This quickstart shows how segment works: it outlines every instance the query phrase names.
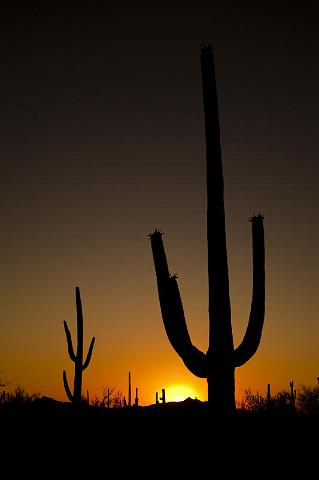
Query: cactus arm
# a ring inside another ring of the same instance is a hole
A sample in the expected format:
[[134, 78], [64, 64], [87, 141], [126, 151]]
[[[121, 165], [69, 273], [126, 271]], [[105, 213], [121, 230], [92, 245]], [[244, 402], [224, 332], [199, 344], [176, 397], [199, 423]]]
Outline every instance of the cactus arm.
[[95, 337], [93, 337], [91, 341], [90, 345], [86, 359], [86, 360], [82, 367], [82, 371], [85, 370], [88, 366], [90, 362], [92, 354], [95, 341]]
[[174, 349], [182, 359], [189, 370], [198, 377], [207, 377], [206, 360], [206, 355], [195, 347], [191, 342], [186, 323], [181, 299], [176, 279], [176, 276], [170, 276], [165, 252], [162, 239], [162, 235], [160, 231], [156, 230], [150, 236], [156, 274], [160, 304], [164, 326], [169, 340]]
[[63, 374], [63, 380], [65, 391], [67, 395], [67, 396], [72, 403], [73, 400], [73, 396], [69, 387], [66, 374], [66, 372], [64, 369]]
[[263, 219], [262, 215], [258, 215], [251, 218], [252, 226], [253, 252], [253, 290], [250, 316], [248, 326], [243, 341], [234, 351], [234, 363], [237, 368], [245, 363], [254, 355], [258, 348], [261, 338], [264, 320], [265, 308], [265, 257], [264, 236]]
[[67, 340], [68, 348], [68, 352], [71, 360], [74, 362], [76, 361], [76, 357], [74, 351], [72, 343], [72, 340], [70, 332], [66, 321], [63, 322]]
[[[183, 361], [186, 367], [195, 375], [201, 378], [207, 378], [207, 362], [206, 355], [194, 346], [191, 341], [189, 335], [185, 319], [183, 307], [177, 282], [176, 276], [173, 276], [169, 279], [171, 291], [172, 303], [175, 303], [175, 312], [172, 312], [174, 316], [172, 319], [176, 319], [176, 323], [174, 327], [174, 322], [166, 322], [167, 326], [164, 324], [167, 335], [172, 345]], [[169, 328], [172, 323], [173, 329]], [[183, 335], [179, 334], [183, 331]]]

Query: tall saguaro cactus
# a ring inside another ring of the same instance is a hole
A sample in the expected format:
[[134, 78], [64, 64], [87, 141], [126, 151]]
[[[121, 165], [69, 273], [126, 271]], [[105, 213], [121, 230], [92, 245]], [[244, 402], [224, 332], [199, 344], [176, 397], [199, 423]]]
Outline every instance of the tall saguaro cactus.
[[81, 404], [82, 382], [82, 373], [88, 366], [90, 362], [95, 341], [95, 337], [92, 338], [85, 362], [83, 364], [83, 317], [82, 306], [79, 287], [76, 287], [76, 300], [77, 322], [77, 346], [76, 355], [74, 352], [71, 335], [66, 321], [63, 322], [68, 346], [68, 351], [70, 358], [75, 363], [74, 383], [73, 394], [72, 394], [67, 381], [66, 371], [63, 371], [63, 380], [66, 393], [69, 399], [74, 405], [78, 406]]
[[232, 330], [226, 241], [224, 204], [224, 189], [218, 109], [214, 62], [212, 47], [206, 46], [201, 49], [201, 60], [205, 126], [207, 173], [207, 226], [210, 330], [209, 329], [209, 346], [206, 354], [197, 349], [192, 343], [187, 328], [176, 277], [170, 275], [161, 233], [158, 229], [150, 235], [156, 273], [159, 297], [163, 320], [167, 335], [173, 347], [182, 359], [189, 370], [198, 377], [208, 378], [208, 398], [211, 409], [220, 412], [232, 412], [235, 408], [235, 368], [244, 364], [255, 354], [260, 342], [264, 320], [265, 300], [265, 267], [263, 217], [259, 214], [252, 217], [253, 267], [253, 289], [250, 315], [247, 329], [241, 344], [234, 350]]

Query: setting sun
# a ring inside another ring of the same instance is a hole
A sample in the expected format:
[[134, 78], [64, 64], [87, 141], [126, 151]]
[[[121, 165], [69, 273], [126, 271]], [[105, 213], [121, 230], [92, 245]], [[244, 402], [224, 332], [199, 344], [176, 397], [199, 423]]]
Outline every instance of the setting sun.
[[167, 388], [166, 391], [166, 399], [168, 402], [172, 401], [177, 402], [182, 401], [189, 397], [193, 399], [197, 398], [198, 400], [198, 395], [196, 391], [191, 387], [187, 385], [179, 384], [177, 385], [173, 385]]

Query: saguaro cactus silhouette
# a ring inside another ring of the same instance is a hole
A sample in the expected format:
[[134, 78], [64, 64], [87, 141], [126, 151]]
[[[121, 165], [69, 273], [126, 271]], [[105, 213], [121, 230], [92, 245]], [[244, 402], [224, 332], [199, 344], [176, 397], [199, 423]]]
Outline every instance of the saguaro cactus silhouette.
[[81, 404], [82, 382], [82, 373], [88, 366], [90, 362], [95, 341], [95, 337], [92, 338], [85, 362], [83, 364], [83, 319], [82, 306], [79, 287], [76, 287], [76, 300], [77, 322], [77, 348], [76, 355], [74, 352], [71, 335], [66, 321], [63, 322], [68, 346], [68, 351], [70, 358], [75, 363], [74, 385], [73, 394], [72, 394], [67, 381], [66, 371], [63, 371], [63, 380], [66, 393], [70, 401], [77, 406]]
[[192, 343], [188, 332], [179, 291], [175, 275], [170, 276], [161, 233], [158, 229], [150, 235], [156, 273], [159, 297], [163, 320], [167, 335], [173, 347], [193, 374], [208, 379], [208, 394], [209, 404], [212, 410], [230, 412], [235, 409], [235, 368], [244, 364], [255, 354], [260, 342], [264, 320], [265, 300], [264, 236], [262, 214], [251, 217], [253, 248], [253, 289], [250, 316], [247, 329], [241, 344], [234, 350], [231, 320], [231, 314], [225, 227], [224, 190], [217, 97], [214, 62], [212, 47], [206, 46], [201, 49], [201, 60], [205, 126], [207, 173], [207, 225], [210, 329], [209, 334], [209, 346], [206, 354], [197, 349]]
[[292, 381], [289, 382], [290, 390], [290, 403], [293, 409], [294, 407], [295, 409], [296, 392], [296, 390], [294, 388], [294, 382]]
[[266, 404], [268, 409], [272, 408], [271, 407], [271, 386], [269, 383], [267, 386], [267, 391]]
[[129, 372], [128, 381], [128, 406], [131, 407], [131, 372]]

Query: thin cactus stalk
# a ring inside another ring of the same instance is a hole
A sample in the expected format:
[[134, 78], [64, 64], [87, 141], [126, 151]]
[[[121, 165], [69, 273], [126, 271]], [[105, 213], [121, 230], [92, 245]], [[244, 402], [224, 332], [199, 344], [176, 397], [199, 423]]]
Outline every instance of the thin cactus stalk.
[[131, 372], [129, 372], [128, 385], [128, 405], [130, 408], [131, 404]]
[[210, 330], [209, 331], [209, 346], [206, 354], [197, 349], [191, 342], [184, 315], [183, 307], [175, 275], [170, 275], [161, 233], [158, 229], [150, 235], [155, 267], [159, 297], [163, 320], [167, 335], [173, 347], [190, 371], [197, 376], [208, 379], [208, 398], [211, 411], [231, 412], [235, 410], [235, 368], [245, 364], [256, 352], [260, 342], [264, 320], [265, 300], [264, 240], [263, 217], [259, 213], [251, 218], [253, 251], [253, 283], [251, 309], [247, 330], [240, 345], [234, 349], [231, 321], [225, 223], [223, 170], [222, 164], [217, 96], [214, 63], [212, 47], [208, 46], [201, 49], [201, 59], [205, 126], [207, 173], [207, 226]]
[[271, 387], [269, 383], [267, 386], [267, 402], [266, 402], [268, 410], [271, 406]]
[[134, 402], [134, 406], [138, 406], [139, 401], [138, 398], [138, 388], [136, 388], [136, 394]]
[[292, 407], [294, 408], [295, 406], [296, 394], [296, 390], [294, 388], [294, 382], [292, 381], [289, 382], [290, 390], [290, 402]]
[[156, 393], [156, 405], [158, 405], [159, 404], [158, 393], [157, 391]]
[[63, 322], [68, 346], [68, 351], [70, 358], [75, 363], [74, 383], [73, 394], [71, 391], [68, 384], [66, 373], [66, 371], [63, 371], [63, 380], [66, 393], [69, 400], [76, 406], [80, 406], [82, 399], [82, 373], [89, 365], [91, 359], [95, 341], [95, 337], [92, 338], [85, 362], [83, 364], [83, 317], [82, 306], [79, 287], [76, 287], [75, 291], [76, 295], [77, 326], [77, 349], [75, 355], [72, 342], [71, 334], [66, 321]]

